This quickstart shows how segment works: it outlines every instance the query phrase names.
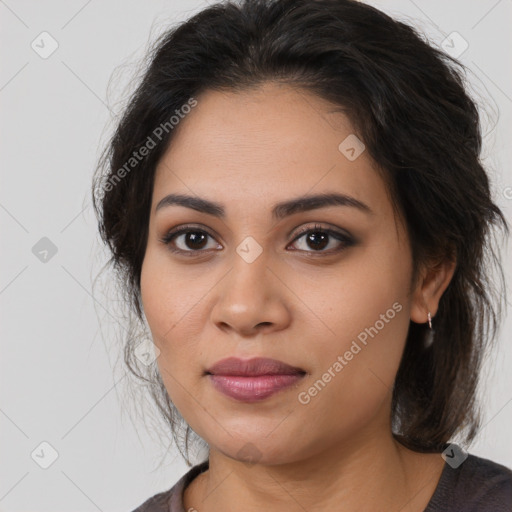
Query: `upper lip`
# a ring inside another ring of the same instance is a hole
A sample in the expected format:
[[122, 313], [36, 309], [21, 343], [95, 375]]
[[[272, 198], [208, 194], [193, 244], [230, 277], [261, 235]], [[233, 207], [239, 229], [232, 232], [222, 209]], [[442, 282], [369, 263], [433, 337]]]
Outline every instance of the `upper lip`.
[[220, 375], [243, 376], [274, 375], [281, 375], [304, 374], [306, 372], [300, 368], [291, 366], [281, 361], [273, 359], [260, 357], [249, 359], [242, 359], [234, 357], [228, 357], [217, 362], [206, 370], [206, 374]]

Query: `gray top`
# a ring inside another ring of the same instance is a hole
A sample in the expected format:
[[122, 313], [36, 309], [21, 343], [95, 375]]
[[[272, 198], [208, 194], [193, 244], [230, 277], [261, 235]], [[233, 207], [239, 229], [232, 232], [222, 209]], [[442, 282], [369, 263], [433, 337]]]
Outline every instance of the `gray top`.
[[[455, 469], [446, 463], [435, 491], [424, 512], [512, 512], [512, 471], [506, 467], [488, 460], [472, 455], [468, 455], [467, 459]], [[155, 495], [147, 500], [131, 512], [186, 512], [183, 503], [183, 492], [187, 485], [198, 475], [208, 469], [208, 460], [193, 467], [170, 489]]]

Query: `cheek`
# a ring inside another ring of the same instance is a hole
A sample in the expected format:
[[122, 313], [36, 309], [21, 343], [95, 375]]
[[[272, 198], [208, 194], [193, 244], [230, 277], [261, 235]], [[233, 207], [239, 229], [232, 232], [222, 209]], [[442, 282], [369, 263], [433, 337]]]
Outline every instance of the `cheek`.
[[201, 310], [200, 303], [205, 294], [205, 286], [201, 280], [191, 278], [178, 270], [176, 266], [169, 265], [169, 261], [164, 251], [148, 248], [141, 270], [141, 295], [144, 311], [151, 333], [153, 341], [160, 351], [157, 364], [169, 394], [178, 407], [183, 386], [190, 389], [194, 381], [202, 372], [202, 368], [193, 362], [198, 360], [199, 344], [204, 321], [200, 318]]
[[[179, 371], [184, 367], [180, 363], [186, 355], [179, 352], [184, 350], [177, 341], [181, 338], [180, 331], [183, 324], [183, 304], [175, 290], [181, 288], [181, 284], [175, 280], [176, 276], [169, 276], [169, 270], [163, 263], [162, 258], [148, 248], [141, 270], [141, 295], [144, 312], [151, 332], [152, 340], [160, 352], [156, 362], [164, 384], [168, 394], [174, 404], [181, 412], [187, 414], [187, 401], [182, 392], [184, 376]], [[191, 351], [188, 345], [187, 352]], [[181, 411], [184, 406], [186, 411]], [[190, 387], [187, 382], [186, 387]]]
[[399, 342], [404, 337], [409, 324], [407, 312], [409, 305], [409, 284], [411, 269], [411, 262], [406, 248], [386, 241], [386, 237], [375, 241], [371, 245], [363, 248], [348, 259], [344, 263], [329, 280], [329, 286], [323, 288], [324, 297], [312, 288], [305, 294], [316, 297], [323, 307], [317, 311], [324, 311], [322, 318], [331, 331], [331, 339], [335, 336], [346, 342], [361, 336], [364, 340], [364, 333], [376, 326], [379, 339], [387, 339], [391, 343]]
[[321, 425], [322, 438], [311, 440], [307, 434], [299, 440], [305, 444], [323, 443], [325, 439], [348, 438], [356, 436], [372, 423], [385, 424], [388, 418], [394, 380], [399, 366], [409, 323], [406, 308], [401, 301], [392, 301], [395, 296], [384, 293], [380, 296], [366, 297], [363, 310], [356, 318], [348, 316], [340, 316], [337, 325], [337, 332], [342, 333], [333, 344], [322, 345], [322, 352], [314, 354], [318, 359], [318, 367], [297, 393], [298, 408], [305, 421], [311, 418], [316, 418], [315, 422]]
[[204, 288], [197, 280], [189, 276], [185, 279], [184, 274], [178, 267], [169, 264], [169, 260], [164, 251], [148, 247], [141, 271], [141, 295], [144, 311], [156, 343], [161, 345], [159, 350], [167, 350], [176, 338], [178, 333], [185, 327], [195, 324], [191, 321], [197, 313], [197, 307], [204, 293]]
[[353, 260], [345, 272], [341, 271], [329, 289], [327, 296], [322, 299], [322, 303], [329, 304], [321, 318], [331, 331], [317, 346], [318, 365], [314, 377], [321, 380], [317, 387], [321, 388], [324, 380], [330, 383], [324, 387], [331, 390], [320, 400], [316, 400], [318, 407], [322, 401], [326, 407], [330, 399], [345, 402], [345, 406], [360, 410], [366, 404], [370, 408], [383, 399], [392, 388], [403, 350], [409, 326], [409, 288], [410, 264], [407, 251], [403, 251], [398, 247], [385, 247], [381, 243], [372, 251], [365, 251], [366, 256]]
[[171, 328], [173, 324], [172, 319], [172, 309], [168, 308], [170, 298], [169, 291], [169, 287], [165, 280], [160, 278], [162, 274], [163, 268], [152, 250], [148, 248], [142, 265], [140, 282], [141, 296], [144, 312], [155, 341], [156, 342], [164, 336], [165, 332]]

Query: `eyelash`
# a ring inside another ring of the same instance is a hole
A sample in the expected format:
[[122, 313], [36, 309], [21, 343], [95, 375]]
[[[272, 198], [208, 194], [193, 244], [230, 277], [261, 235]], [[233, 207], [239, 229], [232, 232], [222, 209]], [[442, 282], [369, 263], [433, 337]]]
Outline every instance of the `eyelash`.
[[[294, 243], [308, 233], [319, 233], [329, 235], [342, 243], [342, 247], [334, 250], [326, 251], [322, 250], [318, 251], [304, 251], [299, 249], [298, 251], [311, 253], [312, 257], [336, 254], [355, 244], [355, 240], [350, 236], [341, 232], [322, 227], [316, 223], [313, 227], [308, 227], [300, 229], [291, 243]], [[187, 225], [179, 228], [171, 230], [160, 239], [161, 242], [168, 246], [171, 252], [185, 255], [189, 257], [194, 256], [195, 254], [208, 251], [204, 249], [192, 250], [183, 250], [174, 248], [170, 245], [173, 240], [180, 235], [191, 232], [206, 234], [212, 238], [214, 238], [212, 234], [205, 230], [192, 225]]]

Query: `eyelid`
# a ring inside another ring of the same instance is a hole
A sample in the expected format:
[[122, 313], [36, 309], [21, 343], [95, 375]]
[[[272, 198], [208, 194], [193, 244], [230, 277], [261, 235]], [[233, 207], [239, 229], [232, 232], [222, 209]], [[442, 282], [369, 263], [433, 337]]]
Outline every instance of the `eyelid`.
[[300, 237], [304, 234], [310, 232], [314, 232], [318, 231], [326, 233], [334, 236], [343, 237], [347, 239], [353, 240], [355, 243], [355, 238], [350, 233], [345, 230], [341, 228], [337, 228], [326, 227], [319, 224], [321, 223], [314, 223], [314, 226], [308, 225], [300, 228], [295, 232], [293, 241]]

